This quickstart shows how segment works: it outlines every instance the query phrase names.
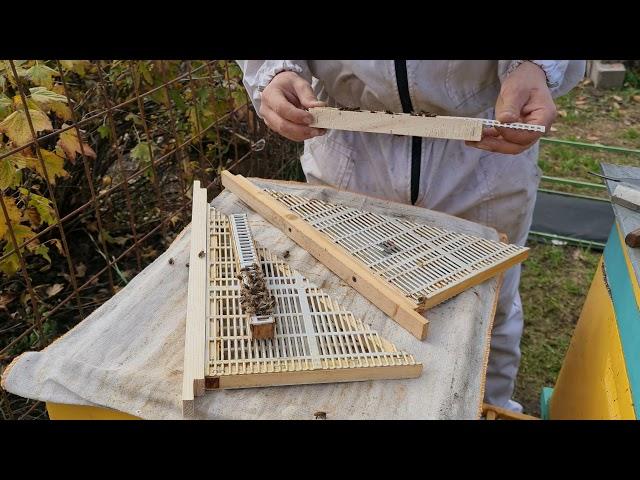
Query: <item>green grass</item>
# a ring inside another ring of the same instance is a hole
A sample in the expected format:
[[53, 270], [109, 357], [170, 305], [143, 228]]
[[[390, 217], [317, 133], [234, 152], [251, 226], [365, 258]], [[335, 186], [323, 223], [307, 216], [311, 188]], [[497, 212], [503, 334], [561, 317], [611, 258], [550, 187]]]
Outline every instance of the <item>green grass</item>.
[[525, 318], [525, 326], [521, 344], [522, 358], [516, 388], [515, 398], [523, 404], [526, 413], [540, 416], [539, 397], [543, 386], [553, 386], [559, 372], [587, 292], [596, 269], [601, 253], [580, 248], [538, 244], [531, 244], [530, 258], [523, 264], [521, 288]]

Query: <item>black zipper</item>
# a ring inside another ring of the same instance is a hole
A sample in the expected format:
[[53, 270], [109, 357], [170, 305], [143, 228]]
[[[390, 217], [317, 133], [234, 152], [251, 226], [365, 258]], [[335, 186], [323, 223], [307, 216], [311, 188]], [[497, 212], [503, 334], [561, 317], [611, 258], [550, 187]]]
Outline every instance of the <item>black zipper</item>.
[[[406, 60], [394, 60], [397, 85], [402, 107], [404, 113], [411, 113], [413, 110], [409, 89], [407, 68], [407, 64]], [[414, 204], [417, 200], [419, 191], [422, 147], [422, 137], [412, 137], [411, 164], [411, 203]]]

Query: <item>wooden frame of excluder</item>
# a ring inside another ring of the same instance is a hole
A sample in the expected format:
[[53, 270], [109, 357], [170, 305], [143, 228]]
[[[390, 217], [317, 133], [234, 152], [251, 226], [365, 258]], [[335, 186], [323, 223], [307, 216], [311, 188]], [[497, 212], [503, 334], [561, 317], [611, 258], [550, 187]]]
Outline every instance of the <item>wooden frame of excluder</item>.
[[[224, 171], [222, 175], [222, 184], [266, 219], [279, 228], [287, 235], [390, 317], [419, 339], [426, 339], [428, 322], [420, 313], [504, 271], [527, 258], [529, 249], [503, 243], [403, 221], [397, 226], [416, 244], [415, 249], [419, 250], [421, 240], [449, 264], [448, 276], [435, 281], [422, 296], [419, 290], [413, 292], [400, 282], [388, 276], [389, 271], [377, 271], [351, 252], [328, 234], [319, 230], [305, 220], [303, 211], [294, 207], [314, 203], [321, 206], [323, 202], [301, 198], [296, 205], [295, 197], [261, 190], [244, 177]], [[381, 228], [385, 222], [394, 222], [394, 218], [362, 212], [371, 224], [363, 229]], [[325, 210], [333, 208], [334, 212], [325, 217], [347, 217], [356, 210], [324, 203]], [[430, 260], [429, 252], [418, 253], [402, 261]], [[418, 273], [429, 278], [432, 266], [427, 263]], [[442, 269], [442, 262], [438, 265], [435, 259], [433, 270]], [[288, 203], [280, 201], [288, 197], [294, 201]], [[312, 213], [322, 219], [322, 214]], [[373, 216], [379, 223], [374, 225]]]
[[194, 185], [192, 229], [183, 382], [183, 416], [194, 416], [194, 397], [213, 389], [258, 387], [266, 386], [411, 378], [419, 377], [423, 366], [409, 354], [401, 351], [349, 312], [344, 310], [324, 292], [314, 286], [267, 250], [255, 247], [270, 292], [276, 300], [274, 315], [276, 332], [273, 338], [257, 339], [250, 334], [250, 317], [242, 311], [240, 282], [237, 277], [241, 267], [229, 220], [206, 203], [206, 192], [196, 181]]

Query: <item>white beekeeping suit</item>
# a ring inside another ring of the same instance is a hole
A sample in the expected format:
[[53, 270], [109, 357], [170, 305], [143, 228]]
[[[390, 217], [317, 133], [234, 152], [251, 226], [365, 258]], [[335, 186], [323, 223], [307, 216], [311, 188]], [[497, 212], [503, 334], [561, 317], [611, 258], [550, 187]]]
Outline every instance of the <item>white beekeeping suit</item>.
[[[537, 165], [538, 143], [518, 155], [494, 153], [467, 146], [461, 141], [422, 138], [370, 133], [330, 130], [324, 135], [306, 140], [301, 161], [307, 180], [313, 183], [325, 183], [339, 188], [436, 210], [491, 226], [508, 236], [509, 242], [524, 245], [531, 224], [540, 171]], [[352, 61], [284, 60], [248, 61], [237, 61], [244, 73], [244, 83], [256, 109], [260, 112], [261, 92], [276, 74], [292, 70], [310, 82], [318, 99], [332, 106], [357, 107], [368, 110], [387, 110], [397, 112], [424, 111], [444, 115], [494, 118], [494, 108], [504, 77], [520, 62], [511, 60], [489, 61], [430, 61], [358, 60]], [[518, 265], [507, 272], [502, 287], [494, 323], [487, 377], [485, 402], [520, 412], [522, 407], [511, 399], [520, 359], [519, 345], [523, 326], [523, 314], [518, 288], [521, 270]], [[551, 94], [555, 97], [565, 94], [583, 78], [586, 61], [533, 61], [544, 69]]]

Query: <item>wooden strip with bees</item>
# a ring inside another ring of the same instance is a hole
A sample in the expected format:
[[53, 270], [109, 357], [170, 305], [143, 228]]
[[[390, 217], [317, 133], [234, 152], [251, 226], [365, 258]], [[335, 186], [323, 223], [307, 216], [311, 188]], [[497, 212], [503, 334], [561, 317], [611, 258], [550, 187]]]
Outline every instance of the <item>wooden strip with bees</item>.
[[314, 121], [310, 126], [320, 128], [379, 133], [471, 141], [477, 141], [481, 140], [483, 124], [480, 119], [470, 118], [439, 116], [424, 116], [420, 114], [363, 111], [328, 107], [315, 107], [308, 110], [314, 116]]

